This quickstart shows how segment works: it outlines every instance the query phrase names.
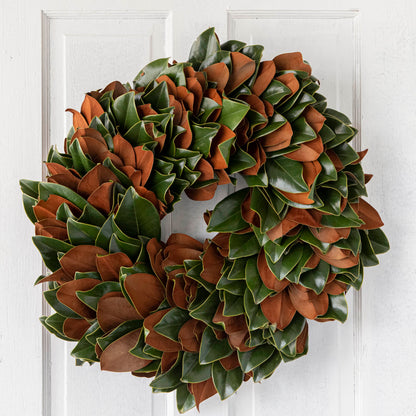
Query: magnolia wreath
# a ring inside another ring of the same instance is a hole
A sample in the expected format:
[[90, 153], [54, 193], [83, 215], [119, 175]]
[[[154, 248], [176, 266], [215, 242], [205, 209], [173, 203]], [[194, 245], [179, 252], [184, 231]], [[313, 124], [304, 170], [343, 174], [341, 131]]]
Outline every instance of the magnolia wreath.
[[[150, 384], [154, 392], [176, 391], [178, 410], [183, 413], [216, 393], [224, 400], [236, 391], [245, 380], [260, 381], [271, 376], [280, 363], [290, 361], [308, 353], [308, 320], [344, 322], [348, 314], [345, 294], [350, 287], [359, 290], [363, 280], [363, 267], [378, 264], [376, 255], [388, 251], [388, 241], [380, 228], [383, 224], [376, 210], [363, 199], [370, 176], [364, 173], [360, 163], [367, 151], [357, 152], [348, 144], [358, 132], [344, 114], [327, 107], [325, 97], [318, 93], [319, 83], [299, 52], [279, 54], [273, 60], [261, 61], [263, 47], [233, 40], [220, 44], [212, 27], [201, 34], [194, 43], [187, 62], [169, 64], [167, 59], [157, 59], [143, 68], [131, 85], [114, 81], [102, 90], [87, 93], [80, 112], [70, 109], [74, 122], [65, 141], [65, 153], [50, 149], [46, 164], [49, 174], [46, 182], [21, 180], [24, 208], [36, 228], [33, 240], [51, 274], [40, 276], [35, 283], [49, 282], [43, 296], [56, 312], [40, 318], [43, 325], [60, 339], [77, 342], [71, 354], [78, 364], [99, 362], [102, 370], [124, 372], [153, 379]], [[218, 233], [203, 243], [178, 232], [161, 241], [161, 219], [172, 210], [184, 192], [193, 201], [211, 200], [219, 185], [235, 184], [237, 172], [248, 186], [229, 195], [204, 215], [208, 232]]]

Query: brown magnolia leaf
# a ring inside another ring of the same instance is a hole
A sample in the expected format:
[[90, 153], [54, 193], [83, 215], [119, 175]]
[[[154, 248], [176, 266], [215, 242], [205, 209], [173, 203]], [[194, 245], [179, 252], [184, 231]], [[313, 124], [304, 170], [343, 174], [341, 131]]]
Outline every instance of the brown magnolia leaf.
[[107, 182], [119, 182], [117, 176], [108, 168], [100, 164], [98, 164], [92, 169], [80, 180], [77, 188], [77, 192], [84, 197], [88, 197], [90, 195], [101, 185]]
[[202, 70], [207, 74], [207, 80], [211, 82], [216, 82], [217, 84], [216, 88], [221, 94], [226, 86], [229, 79], [229, 72], [228, 68], [224, 62], [218, 62], [220, 63], [213, 64]]
[[108, 182], [101, 185], [94, 191], [92, 193], [87, 199], [89, 203], [102, 212], [108, 215], [112, 209], [113, 199], [113, 182]]
[[332, 246], [327, 253], [323, 254], [320, 250], [315, 247], [312, 247], [316, 254], [323, 260], [332, 265], [336, 267], [343, 268], [349, 268], [354, 266], [358, 264], [359, 258], [359, 252], [355, 256], [351, 251]]
[[63, 332], [66, 337], [76, 340], [80, 340], [85, 333], [90, 327], [90, 323], [84, 319], [65, 318], [63, 325]]
[[273, 61], [264, 61], [260, 63], [255, 83], [251, 89], [253, 94], [260, 96], [265, 90], [269, 85], [273, 79], [276, 73], [276, 67]]
[[50, 194], [46, 201], [40, 199], [37, 203], [33, 208], [34, 213], [38, 221], [48, 218], [56, 218], [56, 214], [57, 210], [63, 203], [67, 204], [71, 211], [75, 216], [79, 216], [81, 214], [81, 210], [69, 201], [61, 196]]
[[262, 311], [264, 315], [268, 320], [272, 324], [276, 324], [277, 329], [282, 330], [288, 326], [292, 320], [296, 312], [296, 310], [291, 301], [287, 290], [283, 290], [283, 291], [273, 296], [270, 296], [263, 300], [260, 305]]
[[176, 361], [178, 357], [178, 351], [174, 352], [165, 352], [162, 354], [161, 363], [161, 369], [162, 373], [167, 372], [173, 365]]
[[306, 63], [303, 60], [302, 54], [299, 52], [294, 52], [290, 53], [286, 53], [276, 56], [273, 60], [275, 64], [278, 71], [285, 70], [300, 70], [308, 73], [308, 75], [311, 75], [311, 66]]
[[327, 118], [317, 110], [310, 105], [306, 107], [306, 108], [302, 114], [305, 118], [307, 123], [311, 126], [317, 135], [322, 128], [326, 119]]
[[272, 272], [269, 267], [266, 260], [264, 249], [262, 248], [258, 256], [257, 261], [257, 265], [258, 269], [261, 279], [266, 287], [277, 292], [280, 292], [286, 288], [290, 283], [287, 279], [278, 280]]
[[202, 258], [203, 271], [201, 273], [201, 277], [208, 282], [214, 284], [218, 283], [218, 282], [221, 277], [221, 270], [224, 264], [224, 257], [220, 254], [216, 245], [211, 243], [206, 250]]
[[145, 318], [143, 322], [143, 326], [148, 330], [145, 340], [147, 344], [161, 351], [166, 352], [175, 352], [181, 350], [181, 344], [166, 337], [158, 333], [153, 329], [156, 324], [160, 321], [165, 314], [171, 310], [171, 309], [166, 309], [157, 311], [151, 314]]
[[238, 358], [237, 351], [234, 351], [232, 354], [226, 357], [219, 360], [221, 364], [225, 370], [229, 371], [236, 368], [240, 366], [240, 364]]
[[119, 134], [117, 134], [114, 138], [113, 136], [114, 152], [115, 154], [120, 157], [124, 165], [135, 167], [136, 165], [136, 160], [134, 151], [132, 145]]
[[67, 240], [68, 238], [66, 224], [62, 221], [57, 220], [56, 218], [49, 217], [35, 223], [35, 234], [44, 236], [61, 240]]
[[172, 245], [182, 246], [202, 251], [203, 249], [202, 243], [190, 236], [183, 233], [172, 233], [169, 237], [166, 243], [167, 246]]
[[232, 71], [225, 89], [226, 94], [228, 94], [239, 86], [252, 76], [255, 70], [256, 66], [255, 61], [243, 54], [239, 52], [231, 52], [230, 54], [232, 65]]
[[200, 344], [203, 332], [207, 325], [201, 321], [192, 318], [183, 325], [179, 331], [178, 336], [179, 341], [184, 351], [193, 352], [199, 352]]
[[312, 290], [306, 288], [300, 285], [294, 284], [290, 284], [288, 291], [290, 298], [290, 300], [297, 311], [307, 319], [314, 319], [318, 316], [323, 315], [327, 312], [329, 303], [328, 295], [324, 292], [318, 295]]
[[102, 353], [100, 357], [100, 362], [101, 370], [116, 372], [128, 372], [142, 369], [152, 362], [152, 360], [146, 360], [133, 355], [128, 351], [136, 345], [141, 329], [137, 329], [119, 338], [108, 346]]
[[141, 319], [137, 312], [130, 304], [121, 292], [109, 292], [101, 297], [97, 306], [97, 320], [100, 327], [104, 332], [110, 331], [122, 323], [131, 320], [136, 320]]
[[73, 117], [73, 126], [75, 130], [80, 129], [88, 128], [88, 124], [84, 117], [77, 111], [72, 109], [66, 109], [66, 111], [72, 113]]
[[301, 354], [304, 352], [306, 344], [308, 337], [308, 325], [306, 321], [304, 328], [301, 333], [298, 337], [296, 341], [296, 354]]
[[293, 135], [293, 131], [291, 126], [289, 122], [287, 122], [278, 129], [260, 138], [260, 142], [267, 152], [277, 151], [285, 148], [289, 146]]
[[221, 152], [219, 146], [222, 143], [232, 139], [235, 137], [235, 133], [225, 125], [221, 125], [216, 135], [213, 139], [211, 145], [211, 155], [209, 160], [211, 164], [214, 169], [226, 169], [228, 166], [228, 164]]
[[61, 265], [63, 269], [67, 274], [74, 277], [76, 272], [88, 272], [97, 271], [96, 264], [96, 258], [98, 255], [102, 256], [108, 254], [105, 250], [99, 247], [90, 245], [80, 245], [82, 246], [77, 246], [69, 250], [60, 260]]
[[311, 227], [310, 230], [315, 237], [319, 240], [325, 243], [329, 243], [331, 244], [336, 242], [340, 240], [340, 239], [344, 239], [348, 238], [349, 234], [350, 234], [351, 228], [337, 228], [325, 227], [315, 228]]
[[217, 391], [213, 382], [212, 377], [207, 380], [202, 382], [196, 383], [188, 383], [188, 389], [194, 397], [195, 399], [196, 406], [199, 412], [199, 405], [205, 400], [209, 398], [217, 393]]
[[148, 241], [146, 248], [148, 253], [152, 269], [156, 276], [160, 279], [162, 283], [166, 283], [166, 275], [161, 263], [162, 263], [163, 258], [162, 254], [164, 246], [163, 243], [159, 242], [156, 238], [152, 238], [152, 239]]
[[101, 106], [97, 100], [91, 96], [87, 94], [82, 104], [81, 108], [81, 112], [84, 117], [89, 125], [94, 117], [100, 117], [104, 112], [103, 108]]
[[135, 273], [127, 276], [124, 281], [125, 289], [139, 314], [144, 318], [148, 316], [153, 311], [157, 309], [157, 308], [164, 299], [165, 291], [163, 286], [157, 277], [153, 275], [145, 273]]
[[93, 319], [96, 315], [95, 311], [90, 308], [78, 299], [76, 295], [76, 291], [86, 291], [90, 290], [100, 283], [98, 279], [86, 278], [77, 280], [73, 280], [63, 284], [56, 293], [56, 296], [59, 302], [60, 302], [68, 307], [79, 315], [87, 319]]
[[379, 228], [384, 225], [383, 221], [382, 221], [380, 216], [376, 210], [367, 202], [360, 197], [358, 203], [351, 204], [351, 206], [356, 213], [360, 219], [364, 221], [364, 224], [359, 227], [359, 229], [370, 230]]
[[125, 254], [121, 252], [116, 253], [112, 253], [107, 255], [101, 256], [96, 256], [96, 267], [103, 281], [119, 281], [119, 273], [120, 267], [129, 267], [133, 266], [133, 264], [129, 257]]

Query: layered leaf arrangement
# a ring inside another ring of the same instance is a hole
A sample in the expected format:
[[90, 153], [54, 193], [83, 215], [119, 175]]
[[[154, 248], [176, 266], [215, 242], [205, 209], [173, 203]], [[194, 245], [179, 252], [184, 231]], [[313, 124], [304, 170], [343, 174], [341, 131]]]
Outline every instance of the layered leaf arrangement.
[[[169, 64], [167, 58], [154, 61], [141, 70], [131, 86], [113, 82], [103, 90], [87, 93], [80, 112], [73, 110], [73, 125], [65, 141], [65, 153], [51, 149], [46, 163], [49, 173], [47, 182], [21, 180], [25, 211], [35, 225], [36, 235], [33, 239], [51, 273], [38, 278], [37, 283], [50, 282], [44, 297], [57, 313], [40, 319], [47, 329], [64, 340], [77, 342], [72, 352], [78, 364], [100, 362], [102, 370], [131, 372], [136, 376], [153, 378], [150, 384], [155, 392], [176, 391], [178, 408], [182, 413], [217, 393], [225, 400], [248, 378], [258, 382], [271, 376], [279, 364], [305, 355], [308, 348], [308, 320], [344, 322], [347, 316], [345, 293], [351, 286], [359, 290], [363, 280], [363, 267], [378, 264], [377, 255], [389, 249], [378, 213], [362, 197], [367, 195], [365, 185], [372, 176], [364, 174], [360, 163], [366, 152], [355, 152], [349, 143], [357, 133], [346, 116], [326, 107], [326, 99], [318, 93], [319, 84], [299, 52], [280, 55], [269, 61], [261, 61], [263, 47], [232, 40], [220, 45], [213, 29], [208, 29], [193, 43], [188, 62]], [[183, 234], [172, 234], [165, 243], [160, 241], [160, 220], [180, 199], [183, 191], [193, 200], [212, 199], [218, 185], [233, 183], [238, 172], [248, 186], [230, 195], [204, 216], [209, 230], [219, 234], [203, 243]]]

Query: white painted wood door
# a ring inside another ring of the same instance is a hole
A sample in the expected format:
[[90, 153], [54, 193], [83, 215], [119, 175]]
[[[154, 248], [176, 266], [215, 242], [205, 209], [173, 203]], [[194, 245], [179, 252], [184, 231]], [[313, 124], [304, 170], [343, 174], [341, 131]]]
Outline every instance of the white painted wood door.
[[[416, 297], [415, 271], [412, 258], [416, 240], [416, 223], [412, 208], [416, 202], [414, 152], [416, 148], [414, 137], [415, 126], [414, 72], [416, 65], [416, 8], [411, 0], [398, 0], [393, 4], [387, 0], [297, 1], [198, 0], [190, 2], [176, 0], [142, 1], [79, 0], [65, 1], [41, 0], [1, 0], [1, 63], [0, 67], [1, 97], [1, 224], [0, 247], [3, 295], [0, 307], [0, 414], [30, 416], [136, 415], [171, 416], [177, 414], [173, 395], [152, 395], [147, 381], [124, 374], [100, 372], [98, 366], [75, 367], [66, 344], [42, 331], [38, 318], [45, 310], [39, 287], [33, 288], [32, 283], [42, 271], [40, 257], [29, 239], [34, 229], [25, 218], [17, 182], [19, 178], [41, 179], [41, 164], [51, 143], [61, 147], [69, 121], [63, 110], [68, 107], [79, 107], [85, 91], [101, 88], [114, 79], [129, 82], [148, 61], [167, 56], [184, 61], [194, 38], [207, 27], [214, 25], [221, 40], [236, 38], [251, 44], [258, 43], [265, 45], [265, 59], [283, 52], [300, 50], [311, 65], [331, 106], [348, 114], [362, 131], [356, 147], [371, 148], [364, 167], [376, 176], [369, 186], [370, 198], [384, 219], [393, 250], [382, 258], [380, 267], [367, 271], [362, 294], [349, 294], [350, 315], [347, 324], [311, 324], [308, 356], [281, 366], [273, 377], [258, 385], [247, 383], [230, 399], [222, 403], [214, 397], [201, 405], [201, 415], [224, 416], [285, 415], [336, 416], [416, 416], [416, 410], [416, 327], [413, 301]], [[164, 232], [187, 232], [202, 239], [206, 235], [201, 214], [227, 194], [224, 188], [212, 202], [196, 204], [184, 200], [164, 223]]]

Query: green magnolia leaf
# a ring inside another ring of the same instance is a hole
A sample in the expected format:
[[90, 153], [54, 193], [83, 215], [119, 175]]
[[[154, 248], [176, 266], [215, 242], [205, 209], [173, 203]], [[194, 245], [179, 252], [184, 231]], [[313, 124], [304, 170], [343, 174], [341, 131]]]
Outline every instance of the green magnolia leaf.
[[287, 120], [280, 114], [275, 112], [268, 120], [268, 124], [263, 128], [254, 132], [253, 136], [251, 137], [255, 138], [258, 138], [263, 137], [275, 131], [287, 123]]
[[68, 236], [71, 244], [76, 245], [94, 245], [97, 236], [100, 230], [100, 228], [96, 226], [88, 224], [78, 222], [71, 218], [70, 217], [67, 221]]
[[223, 105], [220, 117], [217, 123], [224, 125], [228, 127], [234, 131], [239, 124], [246, 115], [250, 109], [250, 106], [246, 103], [229, 99], [223, 99]]
[[39, 318], [43, 326], [50, 332], [59, 338], [64, 340], [67, 341], [73, 341], [73, 339], [66, 337], [63, 332], [63, 327], [64, 323], [67, 318], [57, 313], [54, 314], [48, 317], [47, 316], [43, 316]]
[[274, 79], [263, 93], [261, 96], [261, 98], [269, 102], [270, 104], [275, 105], [281, 100], [285, 97], [291, 94], [291, 90], [286, 85], [279, 81]]
[[56, 213], [56, 219], [61, 221], [66, 222], [70, 218], [75, 219], [75, 217], [69, 207], [68, 204], [64, 203], [60, 205]]
[[85, 335], [84, 335], [71, 352], [71, 355], [76, 359], [92, 363], [95, 362], [99, 362], [99, 359], [97, 357], [95, 350], [95, 346], [91, 345], [87, 340]]
[[23, 194], [23, 203], [26, 214], [32, 223], [36, 223], [37, 219], [32, 208], [37, 204], [38, 200], [26, 194]]
[[380, 229], [375, 229], [373, 230], [368, 230], [367, 232], [371, 245], [373, 248], [375, 254], [380, 254], [384, 253], [388, 251], [390, 247], [386, 236], [382, 230]]
[[160, 239], [160, 232], [161, 232], [159, 215], [156, 209], [151, 202], [137, 194], [133, 187], [130, 187], [127, 191], [114, 218], [115, 223], [128, 235], [132, 237], [143, 236]]
[[21, 179], [19, 182], [21, 189], [22, 193], [36, 199], [38, 198], [39, 192], [38, 188], [40, 183], [39, 181], [34, 181], [25, 179]]
[[204, 322], [208, 325], [217, 328], [221, 328], [219, 325], [213, 324], [212, 320], [215, 314], [217, 309], [220, 302], [218, 291], [213, 291], [208, 297], [204, 299], [204, 302], [190, 312], [190, 316], [196, 319]]
[[352, 228], [349, 235], [347, 239], [342, 239], [335, 243], [334, 245], [339, 248], [344, 249], [351, 250], [355, 257], [361, 250], [361, 239], [360, 234], [358, 230], [354, 228]]
[[283, 157], [269, 159], [266, 163], [266, 169], [269, 179], [269, 183], [276, 188], [286, 192], [297, 193], [308, 192], [309, 188], [303, 178], [303, 167], [302, 163]]
[[182, 373], [182, 355], [181, 351], [178, 355], [178, 359], [175, 363], [167, 372], [156, 375], [152, 382], [150, 384], [151, 388], [162, 389], [169, 389], [169, 391], [173, 390], [183, 383], [180, 381]]
[[309, 271], [304, 272], [301, 276], [299, 282], [303, 286], [313, 290], [316, 294], [320, 294], [324, 288], [326, 284], [329, 275], [330, 269], [329, 264], [322, 260], [321, 260], [316, 268]]
[[230, 355], [233, 351], [228, 342], [228, 338], [218, 340], [213, 330], [209, 326], [204, 330], [201, 342], [199, 357], [200, 364], [208, 364], [217, 361]]
[[133, 244], [123, 241], [116, 236], [118, 235], [113, 234], [110, 240], [109, 249], [109, 253], [116, 253], [120, 252], [124, 253], [134, 262], [138, 261], [143, 260], [141, 254], [144, 254], [146, 256], [143, 251], [143, 246], [141, 243]]
[[183, 356], [182, 369], [182, 374], [181, 381], [185, 383], [196, 383], [208, 380], [211, 376], [211, 372], [212, 364], [199, 364], [199, 353], [184, 352]]
[[66, 318], [73, 318], [77, 319], [81, 318], [80, 316], [71, 309], [57, 300], [56, 292], [60, 289], [57, 287], [54, 289], [47, 290], [43, 292], [43, 295], [45, 299], [52, 308], [58, 313]]
[[251, 371], [269, 359], [275, 350], [274, 346], [270, 345], [261, 345], [252, 350], [244, 352], [238, 351], [237, 353], [241, 368], [245, 374], [246, 373]]
[[256, 161], [253, 157], [243, 150], [238, 146], [236, 146], [236, 151], [233, 155], [229, 163], [228, 169], [230, 174], [240, 172], [256, 165]]
[[252, 295], [251, 291], [247, 288], [244, 295], [244, 306], [249, 323], [249, 330], [252, 331], [267, 326], [269, 323], [267, 319], [262, 312], [260, 305], [257, 305], [254, 301], [253, 295]]
[[201, 63], [209, 56], [220, 50], [220, 46], [217, 38], [215, 32], [215, 28], [209, 28], [200, 35], [194, 42], [191, 48], [190, 53], [188, 60], [197, 71]]
[[253, 381], [257, 383], [268, 377], [272, 375], [276, 368], [278, 367], [282, 360], [280, 352], [275, 350], [269, 359], [253, 369]]
[[260, 229], [263, 234], [278, 224], [281, 220], [279, 216], [276, 212], [274, 208], [265, 197], [263, 193], [257, 188], [253, 188], [251, 197], [250, 208], [255, 211], [259, 215], [260, 219]]
[[316, 139], [317, 135], [313, 129], [306, 121], [305, 117], [299, 117], [291, 124], [293, 131], [293, 135], [291, 141], [291, 145], [295, 145], [310, 141]]
[[113, 113], [122, 132], [123, 133], [128, 131], [135, 124], [140, 121], [140, 119], [137, 113], [135, 102], [135, 92], [131, 91], [116, 98], [114, 102], [112, 107]]
[[214, 385], [220, 396], [222, 401], [230, 396], [239, 388], [243, 381], [244, 374], [242, 370], [238, 367], [232, 370], [226, 371], [220, 363], [221, 362], [216, 362], [212, 364], [212, 374]]
[[[301, 274], [308, 269], [306, 266], [307, 263], [312, 256], [313, 255], [313, 251], [309, 246], [305, 245], [303, 248], [302, 254], [299, 260], [294, 268], [287, 274], [286, 279], [292, 282], [293, 283], [299, 283], [299, 279]], [[283, 259], [281, 263], [284, 263]]]
[[244, 300], [243, 296], [241, 296], [235, 295], [229, 292], [225, 291], [224, 294], [224, 308], [223, 312], [224, 316], [237, 316], [245, 313], [244, 306]]
[[306, 321], [304, 317], [298, 313], [296, 313], [290, 324], [283, 330], [276, 330], [273, 335], [273, 340], [275, 345], [277, 349], [282, 350], [299, 336], [303, 330], [306, 324]]
[[93, 289], [86, 291], [77, 291], [76, 294], [77, 298], [81, 300], [84, 304], [94, 310], [97, 310], [98, 302], [101, 298], [103, 296], [108, 293], [113, 292], [121, 291], [120, 284], [117, 282], [110, 281], [106, 281], [97, 285]]
[[322, 184], [329, 181], [336, 181], [338, 176], [337, 173], [336, 169], [328, 155], [325, 153], [321, 153], [320, 158], [319, 156], [318, 160], [322, 167], [322, 170], [319, 175], [317, 183]]
[[200, 63], [199, 71], [201, 71], [210, 66], [214, 64], [222, 62], [226, 64], [229, 70], [233, 69], [232, 68], [231, 56], [229, 51], [217, 50], [214, 54], [207, 56], [201, 64]]
[[153, 89], [143, 96], [143, 102], [151, 104], [153, 109], [158, 110], [164, 109], [169, 107], [169, 97], [167, 85], [166, 81], [162, 81]]
[[361, 240], [362, 246], [360, 255], [360, 259], [365, 267], [368, 267], [373, 266], [379, 264], [379, 261], [372, 246], [371, 242], [368, 235], [365, 231], [361, 230], [360, 231]]
[[178, 63], [176, 64], [166, 68], [160, 75], [166, 75], [173, 80], [176, 86], [186, 86], [186, 80], [184, 72], [184, 63]]
[[318, 317], [324, 319], [333, 319], [337, 320], [342, 323], [346, 321], [348, 314], [348, 307], [346, 299], [345, 294], [341, 294], [339, 295], [328, 295], [329, 301], [329, 306], [326, 314]]
[[45, 201], [48, 199], [51, 194], [60, 196], [66, 199], [71, 202], [80, 209], [84, 209], [85, 205], [87, 205], [87, 201], [75, 192], [65, 186], [58, 184], [47, 182], [40, 182], [39, 185], [39, 198]]
[[89, 203], [87, 203], [84, 207], [84, 208], [81, 215], [77, 220], [79, 223], [83, 223], [90, 224], [100, 227], [105, 223], [106, 217], [94, 207]]
[[264, 245], [264, 249], [265, 253], [272, 263], [276, 263], [281, 258], [283, 254], [291, 245], [297, 241], [298, 236], [294, 236], [290, 237], [284, 237], [275, 241], [269, 241]]
[[260, 251], [260, 247], [258, 243], [257, 239], [254, 233], [249, 233], [245, 234], [231, 234], [229, 242], [229, 259], [236, 259], [242, 257], [248, 257], [256, 254]]
[[168, 68], [168, 62], [169, 58], [161, 58], [153, 61], [140, 70], [139, 74], [134, 78], [134, 84], [135, 88], [142, 87], [146, 87], [150, 82], [154, 80], [164, 71]]
[[59, 269], [61, 266], [58, 259], [58, 253], [65, 253], [70, 250], [73, 246], [60, 240], [48, 237], [42, 236], [35, 236], [31, 238], [38, 249], [46, 266], [53, 272]]
[[247, 286], [253, 294], [254, 302], [259, 305], [269, 294], [273, 293], [273, 291], [269, 289], [264, 285], [257, 268], [257, 257], [252, 257], [247, 260], [246, 269], [246, 282]]
[[221, 278], [218, 282], [216, 286], [218, 290], [223, 290], [234, 295], [241, 296], [245, 293], [244, 292], [246, 286], [244, 282], [240, 280], [232, 280], [228, 279], [228, 275], [230, 270], [229, 268], [228, 271], [223, 273]]
[[207, 97], [203, 97], [202, 100], [200, 108], [200, 119], [201, 123], [206, 123], [212, 113], [216, 110], [222, 108], [222, 105], [211, 99]]
[[104, 336], [97, 339], [97, 343], [103, 351], [111, 344], [116, 341], [123, 336], [142, 327], [142, 320], [131, 320], [122, 323], [119, 325], [109, 333]]
[[341, 228], [356, 227], [360, 226], [363, 222], [351, 207], [349, 203], [343, 211], [340, 216], [330, 215], [324, 215], [321, 220], [322, 226], [337, 228]]
[[93, 168], [96, 164], [84, 154], [84, 153], [77, 138], [69, 146], [69, 152], [72, 158], [74, 168], [82, 175], [84, 175]]
[[241, 50], [246, 44], [243, 42], [236, 40], [230, 40], [221, 44], [221, 50], [226, 50], [232, 52], [236, 52]]
[[165, 314], [159, 322], [154, 326], [154, 330], [160, 334], [174, 341], [178, 341], [178, 333], [181, 328], [190, 317], [188, 311], [175, 307]]
[[228, 276], [229, 281], [230, 280], [245, 280], [247, 258], [242, 257], [244, 258], [239, 258], [234, 260], [232, 267]]
[[248, 193], [248, 188], [246, 188], [235, 192], [228, 196], [216, 205], [212, 213], [207, 229], [208, 232], [231, 232], [238, 231], [247, 227], [247, 223], [243, 219], [241, 213], [241, 206]]
[[186, 412], [191, 409], [196, 405], [194, 396], [190, 393], [186, 384], [182, 384], [176, 388], [176, 398], [177, 408], [178, 410], [181, 414]]
[[202, 125], [192, 124], [191, 127], [193, 135], [192, 146], [192, 150], [196, 150], [204, 155], [204, 157], [208, 157], [210, 153], [211, 145], [213, 139], [216, 135], [220, 127], [220, 125], [216, 123], [208, 123], [210, 124]]

